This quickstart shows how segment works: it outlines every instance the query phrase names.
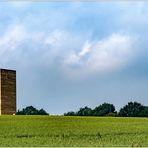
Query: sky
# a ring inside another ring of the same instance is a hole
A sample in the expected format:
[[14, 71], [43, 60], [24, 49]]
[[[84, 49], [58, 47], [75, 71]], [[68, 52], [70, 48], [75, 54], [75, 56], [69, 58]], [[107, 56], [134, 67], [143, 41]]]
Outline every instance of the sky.
[[105, 102], [114, 104], [117, 110], [118, 110], [130, 101], [136, 101], [148, 106], [148, 18], [148, 1], [100, 1], [89, 2], [79, 1], [68, 1], [62, 2], [58, 1], [54, 2], [50, 1], [41, 2], [25, 1], [4, 1], [0, 3], [0, 68], [13, 69], [17, 71], [17, 109], [21, 109], [27, 106], [32, 105], [37, 108], [43, 108], [52, 115], [60, 115], [69, 111], [76, 111], [81, 107], [87, 106], [93, 108]]

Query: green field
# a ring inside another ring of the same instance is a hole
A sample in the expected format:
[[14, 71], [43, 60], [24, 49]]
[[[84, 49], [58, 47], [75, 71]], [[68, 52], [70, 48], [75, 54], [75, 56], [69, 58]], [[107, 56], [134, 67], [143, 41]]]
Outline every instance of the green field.
[[51, 116], [0, 116], [0, 146], [30, 146], [85, 146], [89, 147], [98, 146], [148, 146], [148, 118], [125, 118], [103, 117], [73, 117]]

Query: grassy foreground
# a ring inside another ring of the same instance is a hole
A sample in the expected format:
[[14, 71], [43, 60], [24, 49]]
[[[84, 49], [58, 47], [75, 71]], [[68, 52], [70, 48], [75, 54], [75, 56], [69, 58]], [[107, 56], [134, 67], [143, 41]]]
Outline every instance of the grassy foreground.
[[0, 116], [0, 147], [9, 146], [67, 146], [85, 146], [89, 147], [100, 146], [148, 146], [148, 118], [123, 118], [101, 117], [73, 117], [51, 116]]

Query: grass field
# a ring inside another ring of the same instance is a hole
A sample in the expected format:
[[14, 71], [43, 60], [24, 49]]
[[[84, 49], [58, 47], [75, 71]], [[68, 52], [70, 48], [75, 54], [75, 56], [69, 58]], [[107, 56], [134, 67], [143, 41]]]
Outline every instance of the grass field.
[[73, 117], [51, 116], [0, 116], [0, 146], [41, 146], [85, 146], [89, 147], [98, 146], [148, 146], [148, 118], [123, 118], [101, 117]]

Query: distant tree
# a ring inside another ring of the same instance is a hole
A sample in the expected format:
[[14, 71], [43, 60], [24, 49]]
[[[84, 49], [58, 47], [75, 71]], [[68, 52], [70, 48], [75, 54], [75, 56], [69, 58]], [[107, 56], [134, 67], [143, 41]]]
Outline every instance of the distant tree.
[[127, 102], [129, 103], [122, 108], [120, 110], [118, 113], [115, 111], [115, 106], [113, 104], [105, 103], [102, 104], [93, 109], [90, 108], [86, 106], [82, 108], [79, 109], [79, 111], [75, 112], [72, 111], [64, 114], [64, 116], [111, 116], [115, 117], [119, 116], [128, 117], [148, 117], [148, 106], [144, 106], [137, 102]]
[[44, 109], [40, 109], [38, 112], [38, 115], [49, 115]]
[[80, 108], [80, 109], [76, 114], [79, 116], [91, 116], [92, 114], [92, 109], [86, 106], [84, 108]]
[[112, 104], [106, 103], [102, 103], [104, 104], [100, 105], [97, 107], [92, 111], [92, 115], [97, 116], [105, 116], [109, 114], [110, 113], [115, 113], [115, 106]]
[[145, 107], [139, 103], [137, 102], [128, 102], [128, 104], [124, 106], [124, 107], [120, 109], [119, 114], [119, 116], [130, 117], [135, 117], [142, 116], [141, 112], [143, 111]]
[[75, 116], [76, 114], [76, 113], [72, 111], [70, 112], [64, 113], [64, 116]]
[[145, 106], [143, 110], [140, 112], [139, 116], [142, 117], [148, 117], [148, 106]]
[[28, 107], [21, 109], [23, 110], [18, 110], [16, 114], [17, 115], [48, 115], [48, 114], [45, 110], [41, 109], [39, 110], [32, 106], [26, 106]]
[[19, 109], [16, 113], [16, 115], [24, 115], [22, 111], [20, 110]]

